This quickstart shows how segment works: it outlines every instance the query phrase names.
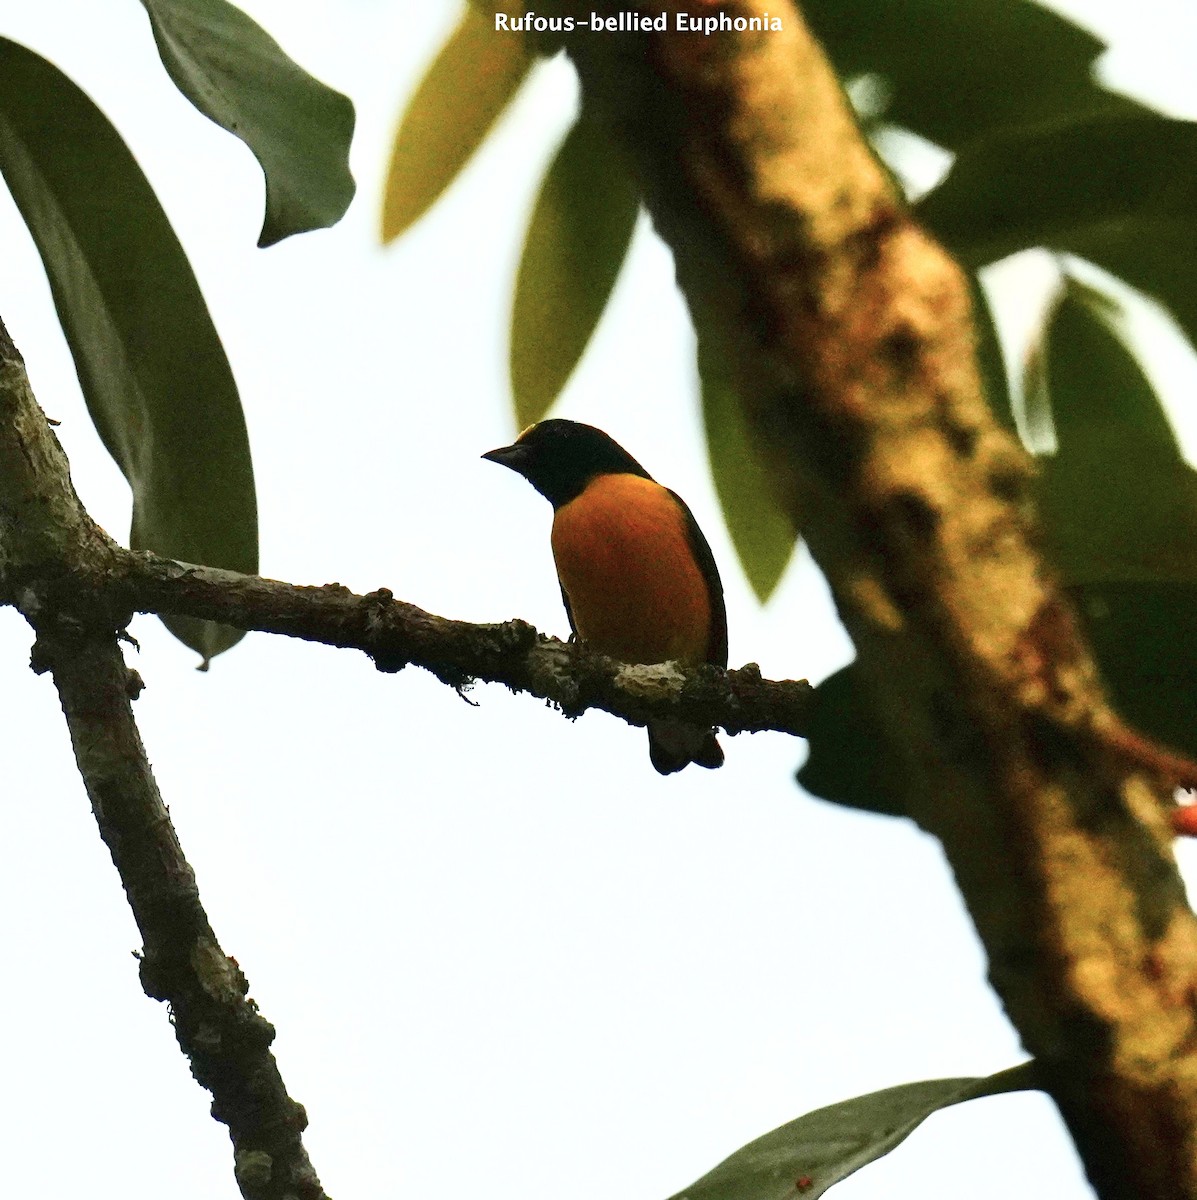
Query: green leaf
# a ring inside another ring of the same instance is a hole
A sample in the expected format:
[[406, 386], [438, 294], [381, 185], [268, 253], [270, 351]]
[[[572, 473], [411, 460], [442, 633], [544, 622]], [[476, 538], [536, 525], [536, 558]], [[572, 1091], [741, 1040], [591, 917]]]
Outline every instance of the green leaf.
[[1106, 91], [1092, 76], [1093, 63], [1105, 49], [1103, 42], [1059, 15], [1028, 0], [806, 0], [803, 9], [843, 79], [873, 73], [882, 77], [890, 92], [889, 104], [879, 116], [889, 123], [905, 127], [946, 148], [954, 149], [994, 131], [1071, 114], [1143, 111], [1134, 102]]
[[1008, 378], [1000, 340], [989, 301], [984, 289], [974, 275], [971, 279], [975, 328], [977, 333], [977, 358], [982, 381], [991, 410], [998, 421], [1011, 432], [1016, 431]]
[[1051, 315], [1046, 332], [1046, 385], [1058, 450], [1043, 459], [1039, 504], [1053, 554], [1068, 583], [1150, 581], [1197, 582], [1197, 473], [1183, 461], [1174, 433], [1154, 389], [1112, 325], [1109, 300], [1072, 280]]
[[808, 759], [796, 776], [799, 783], [812, 795], [849, 807], [884, 815], [899, 816], [908, 815], [902, 784], [908, 775], [904, 764], [892, 747], [878, 719], [871, 696], [862, 680], [859, 664], [854, 662], [825, 679], [814, 689], [808, 721]]
[[[178, 559], [247, 572], [257, 571], [257, 519], [253, 476], [244, 418], [230, 368], [187, 259], [152, 190], [119, 135], [84, 93], [50, 63], [15, 43], [0, 38], [0, 168], [40, 252], [91, 417], [103, 441], [129, 481], [133, 494], [132, 545]], [[171, 618], [167, 626], [207, 659], [236, 642], [242, 633], [219, 626]]]
[[945, 179], [916, 205], [917, 214], [967, 265], [976, 268], [1032, 246], [1075, 251], [1080, 244], [1101, 244], [1106, 235], [1132, 221], [1142, 229], [1155, 222], [1191, 225], [1197, 198], [1197, 123], [1147, 115], [1105, 117], [1057, 122], [999, 134], [960, 153]]
[[893, 1087], [816, 1110], [746, 1145], [671, 1200], [816, 1200], [836, 1183], [895, 1148], [931, 1114], [945, 1107], [986, 1096], [1040, 1087], [1033, 1063], [1025, 1063], [987, 1078], [963, 1078], [932, 1080]]
[[545, 176], [527, 230], [515, 288], [512, 320], [510, 370], [518, 428], [522, 428], [543, 418], [576, 367], [602, 315], [630, 245], [639, 206], [638, 195], [622, 159], [606, 132], [583, 112], [567, 134]]
[[384, 193], [382, 217], [382, 241], [386, 245], [407, 230], [432, 206], [477, 150], [526, 77], [533, 59], [521, 34], [495, 32], [493, 18], [469, 6], [428, 69], [403, 114], [394, 140]]
[[354, 194], [354, 184], [347, 162], [354, 125], [354, 109], [350, 99], [323, 84], [296, 65], [258, 24], [225, 0], [143, 0], [162, 61], [179, 90], [211, 120], [246, 143], [260, 163], [266, 179], [266, 212], [258, 244], [267, 247], [293, 234], [332, 226], [343, 216]]
[[1072, 281], [1052, 314], [1046, 332], [1044, 379], [1059, 451], [1042, 459], [1040, 506], [1050, 548], [1069, 584], [1083, 627], [1119, 711], [1132, 725], [1157, 741], [1188, 754], [1197, 754], [1197, 473], [1183, 460], [1163, 407], [1115, 325], [1117, 313], [1106, 297]]
[[1193, 341], [1197, 334], [1197, 123], [1150, 116], [1101, 118], [1060, 123], [1005, 134], [962, 151], [944, 181], [917, 204], [916, 213], [964, 264], [975, 268], [1027, 248], [1040, 246], [1085, 257], [1166, 305]]
[[766, 466], [752, 440], [733, 379], [711, 338], [702, 338], [699, 345], [698, 357], [703, 413], [710, 466], [728, 531], [743, 569], [760, 603], [768, 601], [793, 556], [799, 534], [789, 516], [781, 509], [769, 485]]
[[[1099, 265], [1164, 305], [1169, 310], [1190, 340], [1197, 343], [1197, 259], [1194, 212], [1186, 217], [1134, 218], [1091, 229], [1071, 239], [1074, 253]], [[1177, 162], [1176, 170], [1178, 174], [1188, 169]]]
[[1043, 324], [1025, 352], [1022, 375], [1022, 406], [1027, 446], [1034, 454], [1042, 454], [1049, 447], [1054, 445], [1054, 429], [1051, 417], [1051, 408], [1048, 391], [1046, 353], [1047, 325]]
[[1135, 728], [1156, 741], [1191, 757], [1197, 756], [1197, 588], [1194, 584], [1141, 582], [1096, 582], [1070, 588], [1085, 635], [1094, 652], [1119, 713]]
[[1117, 458], [1119, 467], [1129, 462], [1142, 484], [1147, 478], [1139, 473], [1159, 470], [1181, 460], [1180, 447], [1158, 396], [1115, 326], [1121, 312], [1109, 296], [1070, 278], [1047, 323], [1047, 384], [1060, 457]]

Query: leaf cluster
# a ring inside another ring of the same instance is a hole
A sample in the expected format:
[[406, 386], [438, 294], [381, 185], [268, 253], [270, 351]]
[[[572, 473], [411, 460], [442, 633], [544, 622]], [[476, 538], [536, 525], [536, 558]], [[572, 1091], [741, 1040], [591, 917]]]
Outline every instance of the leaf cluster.
[[[257, 506], [249, 444], [241, 401], [230, 365], [190, 264], [155, 193], [123, 139], [93, 101], [58, 68], [31, 50], [0, 36], [0, 170], [41, 255], [91, 418], [133, 491], [131, 546], [170, 557], [245, 572], [258, 570]], [[355, 191], [346, 161], [355, 117], [350, 101], [301, 70], [263, 29], [227, 0], [142, 0], [162, 62], [179, 90], [206, 116], [250, 146], [266, 178], [266, 213], [258, 245], [266, 247], [294, 234], [331, 225], [342, 217]], [[208, 660], [240, 639], [239, 630], [180, 617], [166, 619], [169, 629]]]

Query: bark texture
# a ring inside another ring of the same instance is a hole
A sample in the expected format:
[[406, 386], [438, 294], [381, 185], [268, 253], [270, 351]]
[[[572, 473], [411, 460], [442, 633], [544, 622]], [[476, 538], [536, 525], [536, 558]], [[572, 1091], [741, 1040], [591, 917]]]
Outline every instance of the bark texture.
[[146, 994], [169, 1004], [176, 1037], [197, 1081], [212, 1093], [212, 1115], [229, 1127], [237, 1181], [245, 1200], [323, 1200], [325, 1195], [300, 1139], [308, 1120], [302, 1106], [289, 1097], [270, 1048], [275, 1032], [248, 996], [248, 982], [235, 960], [223, 953], [203, 908], [196, 883], [155, 782], [130, 706], [142, 683], [124, 664], [117, 637], [129, 614], [109, 591], [78, 586], [70, 581], [107, 576], [124, 553], [87, 517], [71, 485], [66, 459], [32, 395], [20, 356], [0, 323], [0, 597], [21, 609], [37, 632], [32, 666], [52, 675], [62, 703], [78, 765], [102, 837], [117, 868], [143, 941], [140, 976]]
[[812, 690], [807, 680], [766, 680], [754, 663], [730, 672], [709, 666], [629, 666], [541, 634], [521, 619], [484, 625], [440, 617], [394, 597], [386, 588], [361, 596], [338, 584], [303, 586], [119, 550], [112, 565], [91, 579], [80, 575], [60, 582], [60, 588], [107, 596], [126, 610], [205, 618], [243, 629], [273, 632], [367, 653], [382, 671], [397, 671], [410, 664], [425, 668], [446, 684], [463, 691], [476, 681], [496, 682], [550, 702], [571, 718], [597, 708], [641, 727], [653, 717], [676, 717], [698, 725], [718, 725], [730, 734], [768, 730], [804, 736]]
[[[657, 229], [674, 251], [679, 279], [699, 330], [734, 367], [757, 439], [773, 453], [783, 500], [830, 581], [888, 734], [908, 764], [910, 813], [942, 841], [989, 956], [991, 979], [1029, 1050], [1036, 1056], [1101, 1197], [1197, 1198], [1197, 928], [1171, 855], [1167, 790], [1110, 750], [1117, 722], [1057, 580], [1043, 562], [1028, 493], [1032, 464], [988, 413], [975, 365], [967, 278], [913, 220], [861, 136], [826, 60], [791, 2], [768, 4], [782, 31], [677, 33], [678, 2], [646, 4], [642, 11], [667, 14], [666, 31], [613, 36], [577, 30], [565, 40], [582, 80], [584, 102], [624, 147]], [[762, 15], [759, 5], [732, 0], [702, 10], [744, 20]], [[561, 5], [578, 20], [619, 4]]]

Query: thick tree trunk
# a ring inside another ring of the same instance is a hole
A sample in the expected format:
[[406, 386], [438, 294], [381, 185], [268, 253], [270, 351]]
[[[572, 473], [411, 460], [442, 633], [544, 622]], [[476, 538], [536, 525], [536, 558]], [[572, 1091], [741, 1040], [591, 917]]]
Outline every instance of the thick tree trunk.
[[[791, 3], [768, 4], [782, 31], [677, 33], [675, 2], [640, 9], [667, 17], [664, 33], [568, 34], [565, 43], [582, 79], [584, 102], [624, 145], [658, 231], [671, 246], [700, 337], [713, 338], [736, 370], [755, 431], [775, 454], [784, 500], [829, 579], [889, 735], [907, 762], [911, 815], [941, 839], [988, 953], [991, 978], [1027, 1047], [1038, 1059], [1100, 1196], [1197, 1199], [1197, 928], [1171, 855], [1167, 789], [1115, 760], [1102, 733], [1116, 723], [1058, 582], [1042, 561], [1027, 492], [1033, 466], [987, 411], [975, 365], [967, 278], [911, 218], [861, 136], [826, 60]], [[761, 17], [761, 5], [737, 1], [700, 7], [706, 16]], [[618, 4], [562, 6], [579, 21]]]

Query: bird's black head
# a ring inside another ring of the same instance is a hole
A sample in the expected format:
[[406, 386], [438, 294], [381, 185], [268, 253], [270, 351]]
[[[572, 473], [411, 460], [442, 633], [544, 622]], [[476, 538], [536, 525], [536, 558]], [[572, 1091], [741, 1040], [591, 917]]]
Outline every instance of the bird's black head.
[[482, 454], [483, 458], [506, 466], [522, 475], [557, 508], [576, 498], [596, 476], [604, 474], [629, 474], [651, 478], [641, 465], [604, 432], [592, 426], [563, 419], [550, 419], [532, 425], [522, 433], [513, 444]]

